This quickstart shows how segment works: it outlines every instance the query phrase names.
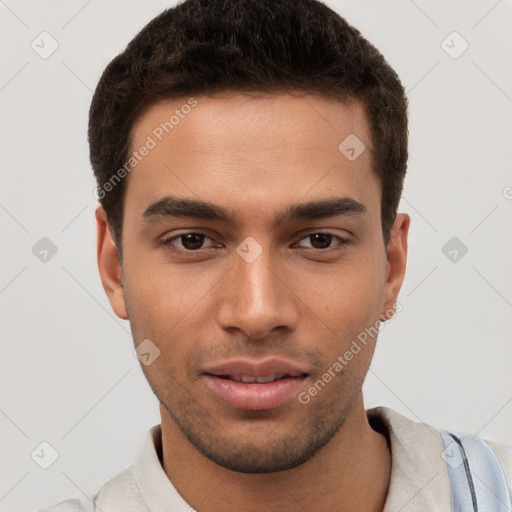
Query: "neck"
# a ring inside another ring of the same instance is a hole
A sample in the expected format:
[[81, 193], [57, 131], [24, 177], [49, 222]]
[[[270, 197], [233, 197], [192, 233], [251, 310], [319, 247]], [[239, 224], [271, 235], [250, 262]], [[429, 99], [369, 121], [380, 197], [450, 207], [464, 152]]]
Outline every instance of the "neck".
[[268, 512], [281, 511], [321, 511], [330, 510], [338, 512], [382, 512], [385, 502], [391, 474], [391, 456], [385, 437], [371, 428], [368, 422], [361, 393], [354, 403], [342, 426], [329, 442], [310, 459], [298, 467], [278, 472], [263, 474], [238, 473], [220, 466], [208, 459], [195, 448], [182, 433], [165, 409], [161, 405], [162, 430], [163, 469], [181, 496], [197, 510], [208, 512], [218, 511], [233, 512], [243, 510], [249, 512], [260, 512], [263, 508]]

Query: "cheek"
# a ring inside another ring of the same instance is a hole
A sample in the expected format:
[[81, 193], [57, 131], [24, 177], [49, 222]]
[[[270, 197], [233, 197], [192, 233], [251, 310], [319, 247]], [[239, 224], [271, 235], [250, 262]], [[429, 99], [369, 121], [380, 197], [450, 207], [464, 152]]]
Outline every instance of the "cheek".
[[141, 339], [149, 338], [156, 343], [161, 339], [164, 332], [172, 327], [183, 314], [183, 298], [178, 296], [180, 288], [174, 284], [162, 267], [146, 264], [141, 260], [125, 261], [125, 268], [124, 293], [131, 327], [136, 344]]
[[209, 289], [213, 288], [214, 279], [209, 279], [207, 274], [194, 272], [191, 266], [173, 266], [156, 261], [152, 261], [148, 258], [133, 258], [132, 262], [127, 262], [126, 267], [125, 292], [129, 295], [131, 308], [138, 318], [143, 317], [167, 326], [177, 321], [188, 311], [199, 305], [200, 299], [207, 294]]
[[345, 262], [339, 266], [326, 269], [322, 275], [304, 275], [296, 281], [300, 290], [300, 294], [304, 299], [321, 317], [325, 316], [334, 320], [352, 319], [356, 320], [364, 318], [368, 312], [371, 317], [379, 308], [384, 296], [385, 282], [385, 276], [381, 265], [377, 263], [375, 258], [359, 255], [351, 260]]
[[[362, 257], [329, 274], [328, 278], [316, 280], [316, 285], [311, 287], [311, 292], [305, 293], [307, 287], [301, 293], [310, 309], [310, 313], [304, 327], [313, 337], [315, 329], [320, 328], [325, 331], [326, 337], [323, 345], [324, 361], [328, 366], [334, 362], [338, 356], [343, 356], [346, 352], [351, 350], [352, 343], [362, 337], [374, 327], [379, 319], [384, 298], [385, 280], [381, 265], [371, 264]], [[361, 351], [356, 347], [352, 350], [358, 353], [357, 357], [348, 353], [348, 358], [353, 358], [347, 369], [349, 374], [358, 373], [358, 369], [366, 366], [371, 357], [376, 336], [364, 338], [367, 345], [360, 343]], [[307, 286], [306, 280], [302, 280], [302, 286]]]
[[[167, 371], [180, 372], [184, 369], [183, 361], [190, 357], [191, 347], [195, 349], [207, 322], [211, 321], [212, 310], [207, 310], [212, 301], [211, 295], [214, 291], [215, 285], [221, 278], [214, 272], [198, 272], [192, 270], [193, 265], [171, 268], [170, 265], [133, 258], [131, 261], [126, 261], [125, 295], [132, 333], [136, 344], [148, 338], [160, 348], [159, 366], [164, 364]], [[146, 371], [154, 373], [153, 367], [148, 367]]]

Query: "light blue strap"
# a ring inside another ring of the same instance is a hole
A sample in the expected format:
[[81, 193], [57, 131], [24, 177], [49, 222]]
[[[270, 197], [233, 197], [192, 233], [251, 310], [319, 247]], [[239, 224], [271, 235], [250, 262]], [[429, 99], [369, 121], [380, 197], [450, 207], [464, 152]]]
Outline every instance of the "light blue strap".
[[512, 512], [512, 503], [508, 489], [505, 475], [498, 459], [493, 450], [481, 438], [461, 438], [446, 432], [441, 432], [444, 448], [443, 457], [446, 461], [451, 485], [452, 501], [452, 512]]
[[499, 460], [493, 450], [481, 438], [464, 438], [460, 439], [466, 452], [470, 467], [477, 496], [479, 512], [493, 511], [498, 512], [512, 512], [512, 504], [505, 475]]
[[451, 512], [478, 512], [473, 483], [465, 452], [456, 440], [447, 433], [441, 431], [441, 435], [444, 447], [444, 451], [442, 455], [446, 462], [451, 486]]

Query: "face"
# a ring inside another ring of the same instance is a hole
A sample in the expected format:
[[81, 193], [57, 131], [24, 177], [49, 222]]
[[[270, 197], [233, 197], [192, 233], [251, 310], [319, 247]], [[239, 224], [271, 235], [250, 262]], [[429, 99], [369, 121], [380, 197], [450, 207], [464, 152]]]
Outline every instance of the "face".
[[[393, 307], [402, 281], [405, 263], [407, 219], [400, 215], [386, 253], [381, 228], [381, 189], [377, 176], [371, 171], [372, 147], [364, 109], [358, 104], [348, 105], [318, 96], [224, 94], [213, 98], [201, 97], [161, 102], [149, 109], [133, 128], [132, 150], [152, 146], [127, 177], [123, 231], [123, 261], [121, 267], [103, 213], [99, 210], [99, 260], [103, 283], [116, 314], [130, 321], [135, 344], [146, 343], [150, 353], [158, 348], [160, 355], [142, 368], [167, 417], [195, 447], [215, 463], [240, 472], [269, 472], [294, 467], [306, 461], [336, 434], [360, 394], [376, 340], [370, 338], [349, 361], [344, 356], [361, 333], [378, 323], [381, 314]], [[338, 146], [351, 133], [364, 143], [366, 149], [358, 156], [361, 145], [343, 153]]]

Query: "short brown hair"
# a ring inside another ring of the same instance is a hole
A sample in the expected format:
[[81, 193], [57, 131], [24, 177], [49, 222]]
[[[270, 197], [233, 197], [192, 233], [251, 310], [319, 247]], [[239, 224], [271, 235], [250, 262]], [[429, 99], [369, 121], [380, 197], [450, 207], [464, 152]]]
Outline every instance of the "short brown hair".
[[131, 132], [136, 121], [147, 108], [160, 100], [203, 94], [210, 95], [227, 90], [242, 90], [266, 92], [302, 91], [306, 93], [317, 93], [344, 101], [359, 100], [364, 105], [370, 127], [373, 146], [373, 170], [380, 179], [382, 191], [382, 231], [386, 245], [396, 216], [407, 166], [407, 100], [398, 76], [377, 49], [339, 15], [317, 0], [188, 0], [166, 10], [147, 24], [128, 45], [105, 69], [96, 88], [90, 109], [88, 133], [91, 163], [96, 177], [100, 202], [106, 211], [117, 246], [121, 248], [125, 179], [105, 187], [118, 170], [125, 166], [131, 145]]

